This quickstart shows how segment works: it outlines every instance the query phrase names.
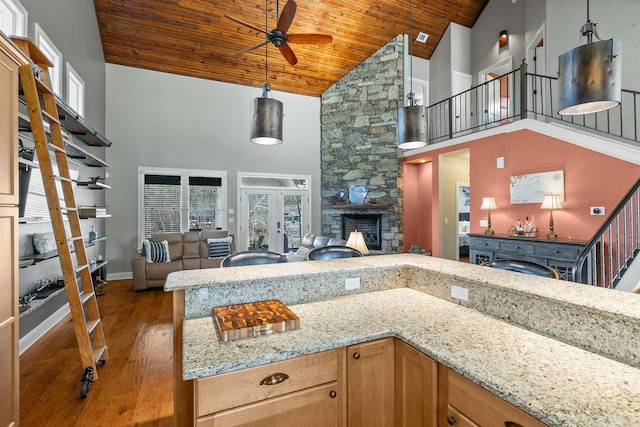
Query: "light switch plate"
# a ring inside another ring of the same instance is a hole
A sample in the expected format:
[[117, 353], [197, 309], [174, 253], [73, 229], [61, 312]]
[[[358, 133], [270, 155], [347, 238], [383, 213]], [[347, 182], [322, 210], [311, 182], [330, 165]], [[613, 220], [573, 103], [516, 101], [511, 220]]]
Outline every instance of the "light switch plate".
[[504, 157], [498, 157], [497, 159], [497, 163], [496, 167], [500, 169], [505, 167], [505, 161]]
[[358, 289], [360, 288], [360, 278], [358, 277], [356, 278], [349, 278], [345, 279], [345, 290], [349, 290]]
[[488, 227], [488, 220], [480, 220], [480, 226], [483, 227]]
[[464, 287], [455, 285], [451, 285], [451, 296], [454, 298], [459, 299], [464, 301], [468, 301], [468, 289]]

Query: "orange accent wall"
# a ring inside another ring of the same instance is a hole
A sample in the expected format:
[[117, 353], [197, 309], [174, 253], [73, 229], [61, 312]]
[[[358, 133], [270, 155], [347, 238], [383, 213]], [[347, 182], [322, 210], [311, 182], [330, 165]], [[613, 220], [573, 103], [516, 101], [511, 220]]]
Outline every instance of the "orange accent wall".
[[[640, 175], [640, 166], [586, 149], [567, 142], [528, 130], [519, 130], [514, 132], [495, 135], [427, 153], [433, 160], [429, 179], [425, 173], [414, 172], [417, 183], [409, 183], [405, 175], [405, 187], [418, 186], [412, 193], [419, 194], [422, 187], [429, 187], [432, 197], [430, 207], [425, 207], [422, 200], [412, 199], [405, 193], [405, 217], [431, 228], [430, 244], [421, 246], [431, 248], [433, 255], [438, 256], [438, 174], [438, 155], [466, 148], [470, 148], [471, 233], [480, 233], [485, 230], [480, 225], [480, 219], [486, 219], [487, 212], [480, 210], [482, 197], [494, 196], [498, 209], [492, 212], [492, 227], [499, 234], [506, 234], [510, 226], [534, 214], [540, 237], [548, 233], [549, 211], [539, 209], [539, 204], [510, 204], [510, 176], [558, 170], [564, 170], [565, 198], [562, 210], [554, 211], [555, 230], [561, 237], [579, 240], [588, 240]], [[590, 206], [605, 206], [606, 216], [592, 216], [589, 212]], [[413, 240], [420, 241], [421, 235], [411, 236], [405, 228], [405, 245]], [[496, 169], [497, 157], [504, 157], [506, 166], [502, 169]], [[432, 214], [428, 220], [422, 213], [426, 210]], [[421, 156], [415, 155], [404, 160], [412, 160]], [[416, 168], [425, 168], [427, 164], [416, 165]]]
[[432, 162], [420, 164], [414, 164], [404, 163], [403, 167], [404, 187], [405, 200], [411, 200], [410, 209], [406, 209], [406, 202], [404, 213], [404, 252], [408, 252], [411, 246], [416, 244], [430, 252], [432, 251], [431, 242], [432, 242], [431, 233], [432, 205]]

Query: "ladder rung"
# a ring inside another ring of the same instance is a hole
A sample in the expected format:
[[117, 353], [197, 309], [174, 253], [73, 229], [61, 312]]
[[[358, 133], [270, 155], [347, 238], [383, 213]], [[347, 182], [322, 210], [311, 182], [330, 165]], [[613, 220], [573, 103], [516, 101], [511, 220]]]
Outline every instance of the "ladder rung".
[[85, 265], [80, 265], [76, 267], [75, 272], [76, 274], [83, 270], [84, 269], [89, 269], [89, 264], [83, 264]]
[[71, 237], [67, 239], [69, 243], [72, 243], [79, 240], [83, 240], [83, 236], [74, 236], [76, 237]]
[[60, 152], [65, 152], [65, 149], [62, 147], [60, 147], [52, 143], [49, 143], [50, 150], [51, 149]]
[[51, 94], [53, 95], [54, 93], [51, 88], [50, 88], [47, 86], [42, 82], [36, 78], [35, 80], [36, 86], [40, 92], [44, 93]]
[[93, 292], [85, 292], [80, 295], [81, 299], [81, 303], [84, 304], [90, 299], [95, 296], [95, 293]]
[[90, 335], [96, 327], [97, 326], [100, 324], [100, 319], [96, 319], [87, 322], [87, 331]]
[[101, 360], [101, 359], [103, 355], [106, 351], [107, 350], [107, 346], [105, 344], [104, 346], [97, 348], [93, 350], [93, 357], [94, 363], [96, 363]]
[[56, 174], [55, 179], [60, 181], [63, 182], [71, 183], [73, 182], [72, 179], [64, 176], [57, 175]]
[[45, 110], [42, 111], [43, 118], [47, 120], [50, 123], [60, 124], [59, 120], [58, 119], [54, 117]]

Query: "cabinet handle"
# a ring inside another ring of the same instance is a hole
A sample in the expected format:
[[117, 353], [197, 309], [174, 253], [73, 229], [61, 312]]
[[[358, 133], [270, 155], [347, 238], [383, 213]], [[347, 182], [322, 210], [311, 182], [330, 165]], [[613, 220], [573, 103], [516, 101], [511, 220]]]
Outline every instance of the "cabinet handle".
[[353, 354], [353, 358], [357, 360], [360, 359], [360, 354], [361, 353], [357, 352]]
[[521, 247], [517, 245], [516, 244], [515, 249], [520, 249]]
[[454, 417], [450, 416], [448, 416], [447, 419], [447, 423], [450, 425], [454, 425], [456, 423], [456, 419]]
[[524, 427], [520, 424], [515, 422], [509, 421], [505, 421], [505, 427]]
[[260, 381], [260, 385], [276, 385], [283, 382], [289, 378], [288, 374], [282, 373], [275, 373], [271, 375], [264, 378]]
[[330, 390], [329, 396], [332, 398], [336, 398], [337, 394], [337, 392], [333, 390], [331, 392]]

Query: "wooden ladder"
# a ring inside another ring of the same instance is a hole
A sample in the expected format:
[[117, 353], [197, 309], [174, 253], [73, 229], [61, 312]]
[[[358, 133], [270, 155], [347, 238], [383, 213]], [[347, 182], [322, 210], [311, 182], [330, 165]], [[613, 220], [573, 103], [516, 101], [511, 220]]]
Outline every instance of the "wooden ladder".
[[[50, 62], [31, 40], [14, 36], [13, 40], [33, 62], [19, 69], [24, 98], [28, 109], [38, 162], [41, 173], [66, 290], [83, 368], [81, 397], [85, 397], [92, 380], [97, 378], [96, 364], [109, 358], [89, 263], [85, 248], [74, 194], [73, 183], [70, 177], [67, 156], [54, 93], [52, 89], [49, 71]], [[64, 206], [62, 206], [55, 181], [60, 182], [63, 195]], [[64, 221], [65, 214], [68, 218], [70, 233], [68, 236]], [[51, 152], [55, 155], [58, 173], [55, 172]], [[72, 256], [71, 244], [75, 253], [76, 265]], [[49, 125], [49, 132], [45, 126], [45, 122]]]

